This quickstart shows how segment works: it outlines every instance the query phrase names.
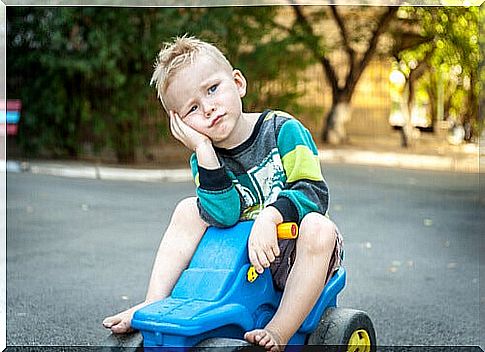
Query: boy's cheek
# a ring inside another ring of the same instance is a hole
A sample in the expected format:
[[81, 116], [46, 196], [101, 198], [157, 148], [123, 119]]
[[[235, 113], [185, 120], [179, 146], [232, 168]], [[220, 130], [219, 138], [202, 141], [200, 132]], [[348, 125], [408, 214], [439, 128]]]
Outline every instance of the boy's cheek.
[[191, 128], [197, 132], [199, 133], [206, 134], [206, 131], [204, 131], [204, 128], [203, 128], [198, 124], [193, 121], [186, 121], [185, 123]]
[[197, 130], [197, 127], [195, 123], [194, 124], [194, 119], [192, 117], [188, 117], [181, 120], [189, 127], [193, 129]]

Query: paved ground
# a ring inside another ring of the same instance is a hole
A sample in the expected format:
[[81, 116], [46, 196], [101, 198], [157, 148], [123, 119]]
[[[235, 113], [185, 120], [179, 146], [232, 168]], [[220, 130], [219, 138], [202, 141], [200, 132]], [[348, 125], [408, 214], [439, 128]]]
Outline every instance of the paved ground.
[[[193, 185], [189, 183], [151, 183], [65, 178], [24, 173], [9, 173], [7, 180], [7, 341], [9, 345], [101, 345], [110, 334], [99, 325], [104, 316], [128, 307], [143, 298], [153, 258], [163, 229], [176, 202], [193, 193]], [[445, 172], [404, 170], [357, 166], [326, 165], [324, 171], [332, 191], [331, 214], [345, 235], [346, 255], [345, 263], [349, 276], [348, 284], [340, 300], [340, 305], [367, 310], [375, 323], [380, 345], [478, 345], [480, 340], [479, 321], [480, 304], [479, 285], [479, 254], [484, 252], [481, 236], [484, 228], [483, 203], [479, 202], [479, 175]]]

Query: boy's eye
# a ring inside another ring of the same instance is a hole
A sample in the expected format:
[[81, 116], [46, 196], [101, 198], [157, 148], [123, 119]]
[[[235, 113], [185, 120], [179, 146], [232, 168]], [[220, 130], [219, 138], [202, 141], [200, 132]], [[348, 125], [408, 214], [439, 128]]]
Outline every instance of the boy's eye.
[[188, 113], [191, 113], [195, 111], [196, 109], [197, 111], [197, 106], [196, 105], [192, 106], [189, 110]]
[[208, 91], [210, 94], [215, 92], [217, 89], [218, 85], [216, 84], [212, 85], [208, 90]]

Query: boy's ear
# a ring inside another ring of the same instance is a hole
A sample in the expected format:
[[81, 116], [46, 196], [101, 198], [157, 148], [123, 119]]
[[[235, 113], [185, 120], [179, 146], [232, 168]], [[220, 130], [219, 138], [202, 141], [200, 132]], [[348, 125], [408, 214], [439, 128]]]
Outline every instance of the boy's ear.
[[232, 75], [233, 73], [233, 78], [238, 90], [239, 94], [239, 95], [242, 99], [246, 94], [247, 83], [245, 78], [241, 71], [237, 69], [234, 69]]

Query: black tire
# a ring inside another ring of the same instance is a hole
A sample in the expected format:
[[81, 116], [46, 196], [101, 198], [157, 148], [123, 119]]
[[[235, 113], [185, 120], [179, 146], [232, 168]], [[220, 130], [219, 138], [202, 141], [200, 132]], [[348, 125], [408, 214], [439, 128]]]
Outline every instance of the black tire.
[[323, 351], [336, 352], [347, 352], [351, 337], [358, 338], [364, 345], [351, 350], [355, 352], [376, 352], [376, 334], [372, 322], [367, 313], [358, 310], [342, 308], [328, 308], [325, 312], [319, 324], [314, 332], [308, 338], [307, 344], [316, 346], [308, 349], [312, 351], [318, 351], [317, 346], [326, 346]]
[[194, 347], [191, 351], [196, 352], [243, 352], [247, 352], [251, 351], [258, 352], [264, 352], [264, 348], [253, 345], [244, 340], [235, 339], [227, 338], [211, 338], [201, 342]]

